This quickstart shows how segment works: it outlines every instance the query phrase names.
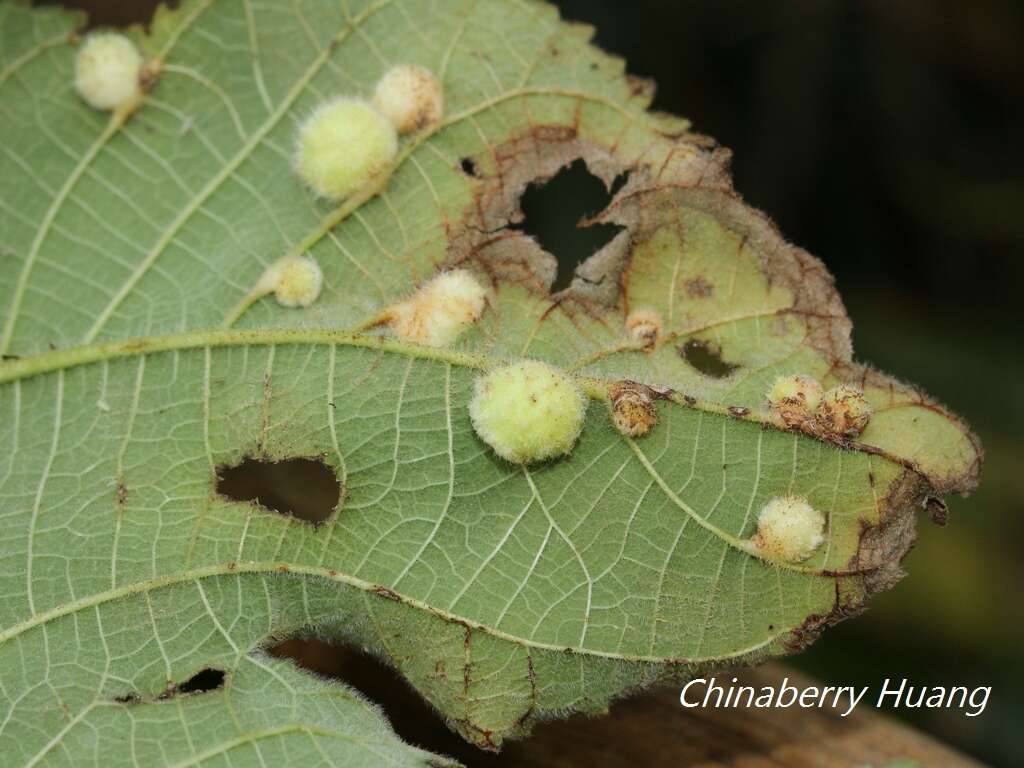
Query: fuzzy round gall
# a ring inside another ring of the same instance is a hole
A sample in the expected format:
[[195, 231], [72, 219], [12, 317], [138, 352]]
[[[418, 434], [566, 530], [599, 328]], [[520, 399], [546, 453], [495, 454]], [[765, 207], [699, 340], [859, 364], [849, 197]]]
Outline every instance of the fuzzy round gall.
[[571, 451], [583, 427], [588, 400], [574, 379], [555, 367], [538, 361], [525, 360], [496, 369], [477, 378], [469, 410], [473, 426], [478, 436], [501, 457], [514, 464], [527, 464], [566, 455]]
[[75, 58], [75, 89], [84, 101], [92, 107], [101, 110], [115, 110], [132, 102], [140, 92], [140, 77], [144, 62], [135, 44], [125, 36], [115, 33], [96, 33], [88, 36]]
[[833, 434], [851, 438], [857, 438], [866, 427], [871, 417], [871, 409], [862, 390], [850, 385], [842, 384], [828, 390], [822, 397], [818, 409], [818, 420], [824, 430]]
[[321, 292], [323, 278], [321, 269], [318, 264], [311, 256], [306, 255], [287, 259], [275, 266], [274, 290], [277, 301], [283, 306], [292, 308], [309, 306], [314, 302]]
[[392, 124], [365, 100], [343, 97], [320, 105], [299, 129], [295, 168], [300, 178], [319, 196], [334, 200], [343, 199], [359, 191], [372, 181], [388, 171], [397, 154], [398, 145], [396, 132]]
[[776, 378], [766, 395], [771, 410], [781, 417], [785, 424], [790, 427], [802, 427], [809, 426], [821, 401], [823, 390], [821, 385], [815, 378], [805, 375], [784, 375]]
[[444, 347], [453, 344], [461, 334], [481, 317], [486, 305], [486, 290], [468, 270], [458, 269], [439, 274], [424, 285], [409, 299], [391, 307], [388, 312], [389, 322], [394, 333], [403, 340], [434, 347]]
[[408, 133], [440, 122], [443, 114], [443, 93], [441, 84], [433, 73], [424, 67], [404, 64], [393, 67], [385, 73], [376, 86], [373, 101], [374, 107], [391, 121], [399, 133]]
[[758, 531], [751, 540], [754, 549], [768, 558], [791, 562], [799, 562], [807, 559], [820, 547], [824, 540], [825, 516], [815, 509], [804, 499], [790, 496], [772, 498], [761, 510], [758, 516]]

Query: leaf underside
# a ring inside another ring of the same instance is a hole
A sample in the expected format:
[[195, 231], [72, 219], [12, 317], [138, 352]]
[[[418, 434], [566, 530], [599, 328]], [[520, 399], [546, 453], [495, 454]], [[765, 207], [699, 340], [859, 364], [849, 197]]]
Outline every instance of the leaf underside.
[[[624, 692], [723, 663], [745, 663], [796, 649], [898, 578], [920, 506], [940, 493], [968, 491], [977, 481], [981, 449], [963, 424], [916, 389], [852, 362], [849, 319], [822, 263], [789, 244], [730, 188], [728, 155], [675, 118], [649, 112], [651, 85], [623, 75], [623, 63], [589, 45], [590, 28], [561, 22], [551, 7], [530, 1], [305, 0], [289, 4], [188, 0], [133, 35], [157, 74], [140, 108], [124, 122], [85, 107], [71, 87], [80, 16], [8, 3], [0, 7], [0, 518], [0, 748], [9, 764], [441, 764], [395, 737], [382, 714], [340, 683], [324, 683], [260, 651], [271, 638], [303, 631], [343, 639], [388, 659], [466, 738], [489, 749], [558, 713], [599, 712]], [[543, 359], [598, 381], [632, 380], [657, 387], [659, 424], [649, 436], [629, 441], [614, 430], [602, 403], [591, 403], [583, 436], [569, 458], [523, 470], [497, 459], [473, 433], [466, 408], [477, 370], [522, 355]], [[447, 105], [443, 123], [406, 139], [383, 192], [349, 210], [314, 198], [290, 172], [295, 125], [325, 97], [369, 94], [382, 72], [399, 61], [423, 64], [442, 77]], [[516, 227], [523, 190], [579, 158], [607, 184], [628, 170], [629, 180], [595, 221], [625, 229], [579, 268], [568, 290], [551, 295], [556, 260]], [[397, 342], [384, 330], [349, 333], [433, 275], [456, 264], [475, 272], [490, 290], [486, 314], [451, 350], [434, 350]], [[329, 521], [317, 527], [215, 493], [217, 469], [251, 458], [319, 457], [340, 478], [342, 499]], [[858, 443], [828, 443], [768, 424], [763, 397], [770, 380], [786, 372], [863, 386], [875, 414]], [[827, 543], [800, 565], [772, 564], [741, 548], [766, 500], [790, 492], [827, 513]], [[266, 297], [226, 324], [268, 265], [286, 254], [312, 253], [325, 272], [324, 294], [307, 310], [286, 309]], [[665, 329], [653, 351], [626, 339], [624, 317], [637, 306], [660, 312]], [[686, 344], [702, 344], [727, 363], [725, 376], [709, 376], [687, 361]], [[207, 667], [226, 672], [219, 690], [182, 695], [174, 687]]]

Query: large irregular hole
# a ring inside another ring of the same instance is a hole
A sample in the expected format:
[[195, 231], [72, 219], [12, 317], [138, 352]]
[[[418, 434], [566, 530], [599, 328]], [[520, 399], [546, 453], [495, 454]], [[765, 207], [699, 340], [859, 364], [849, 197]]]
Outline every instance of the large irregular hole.
[[554, 255], [557, 261], [557, 273], [551, 289], [554, 293], [563, 290], [571, 284], [577, 267], [584, 261], [614, 238], [624, 227], [611, 224], [595, 224], [584, 227], [578, 226], [580, 221], [604, 210], [629, 177], [625, 173], [616, 178], [609, 192], [599, 177], [591, 173], [582, 159], [577, 159], [549, 180], [529, 185], [520, 202], [524, 220], [511, 226], [536, 239], [545, 251]]
[[217, 474], [216, 492], [230, 500], [255, 503], [267, 509], [317, 525], [328, 519], [339, 503], [342, 490], [340, 482], [333, 471], [319, 458], [291, 458], [279, 461], [247, 458], [236, 466], [219, 468]]
[[683, 359], [699, 372], [713, 378], [723, 378], [729, 375], [740, 366], [723, 361], [720, 348], [706, 341], [692, 339], [687, 341], [679, 348], [679, 352]]

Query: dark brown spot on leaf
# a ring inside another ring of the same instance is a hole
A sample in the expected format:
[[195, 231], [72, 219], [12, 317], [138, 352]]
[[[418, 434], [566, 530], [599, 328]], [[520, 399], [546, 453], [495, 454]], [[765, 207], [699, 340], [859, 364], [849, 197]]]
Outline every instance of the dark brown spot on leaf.
[[713, 285], [707, 279], [702, 276], [698, 276], [690, 280], [685, 283], [687, 294], [692, 298], [705, 298], [711, 296], [713, 292]]
[[709, 342], [695, 339], [690, 339], [679, 348], [679, 353], [683, 359], [699, 372], [713, 378], [723, 378], [734, 372], [740, 366], [723, 361], [720, 349]]

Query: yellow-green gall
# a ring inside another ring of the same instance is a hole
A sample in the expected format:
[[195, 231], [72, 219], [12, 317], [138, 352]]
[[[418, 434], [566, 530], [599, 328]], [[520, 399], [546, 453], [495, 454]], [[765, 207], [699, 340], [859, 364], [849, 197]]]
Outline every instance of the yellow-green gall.
[[271, 268], [273, 287], [277, 301], [285, 307], [309, 307], [320, 294], [323, 278], [321, 269], [318, 264], [311, 256], [306, 255], [284, 259]]
[[322, 104], [299, 129], [295, 166], [297, 174], [317, 195], [334, 200], [342, 199], [359, 191], [372, 181], [390, 170], [398, 149], [397, 135], [392, 124], [365, 100], [344, 97]]
[[443, 114], [443, 93], [441, 84], [432, 72], [421, 66], [404, 64], [393, 67], [385, 73], [376, 86], [372, 104], [377, 110], [391, 121], [399, 133], [407, 133], [440, 122]]
[[113, 110], [130, 105], [140, 92], [140, 78], [144, 62], [135, 44], [125, 36], [115, 33], [96, 33], [88, 36], [76, 55], [74, 70], [75, 76], [74, 85], [79, 95], [93, 108], [103, 110]]
[[468, 270], [458, 269], [439, 274], [420, 288], [410, 299], [395, 305], [388, 310], [388, 319], [394, 333], [403, 340], [435, 347], [449, 346], [469, 327], [481, 317], [486, 305], [486, 290]]
[[476, 434], [501, 457], [515, 464], [526, 464], [569, 454], [582, 430], [588, 400], [576, 381], [561, 370], [542, 362], [523, 360], [494, 370], [476, 379], [474, 393], [468, 409]]
[[608, 391], [610, 408], [614, 425], [621, 434], [631, 437], [645, 436], [657, 424], [657, 411], [647, 388], [634, 382], [622, 381], [611, 385]]
[[785, 375], [776, 378], [766, 395], [769, 406], [789, 427], [807, 428], [813, 420], [815, 412], [821, 401], [823, 390], [821, 384], [812, 377], [804, 375]]
[[858, 437], [866, 427], [871, 417], [871, 409], [862, 391], [851, 385], [841, 384], [825, 392], [818, 407], [817, 418], [819, 423], [824, 430], [832, 434], [852, 438]]
[[650, 349], [654, 347], [662, 331], [663, 324], [660, 314], [653, 309], [639, 308], [628, 314], [625, 322], [627, 333], [632, 340], [643, 343], [646, 349]]
[[815, 509], [805, 499], [790, 496], [772, 498], [761, 510], [758, 517], [758, 530], [751, 540], [752, 549], [771, 559], [793, 562], [807, 560], [824, 541], [825, 516]]

